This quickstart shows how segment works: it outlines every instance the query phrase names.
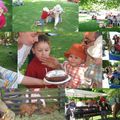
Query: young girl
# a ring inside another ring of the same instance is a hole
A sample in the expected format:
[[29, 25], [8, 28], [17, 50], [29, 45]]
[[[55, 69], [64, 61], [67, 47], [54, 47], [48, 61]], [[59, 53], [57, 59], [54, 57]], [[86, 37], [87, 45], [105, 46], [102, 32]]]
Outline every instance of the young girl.
[[2, 0], [0, 0], [0, 29], [2, 29], [6, 23], [6, 19], [4, 15], [4, 12], [5, 14], [8, 10], [4, 4]]
[[44, 7], [42, 11], [42, 13], [40, 17], [40, 24], [42, 27], [45, 23], [46, 21], [47, 23], [47, 19], [50, 14], [50, 10], [46, 7]]
[[[47, 72], [53, 70], [52, 68], [47, 66], [43, 64], [42, 63], [40, 59], [43, 57], [49, 57], [50, 55], [51, 49], [48, 37], [45, 35], [39, 35], [38, 38], [38, 42], [35, 42], [33, 45], [32, 49], [34, 56], [34, 57], [28, 66], [26, 71], [26, 75], [32, 77], [41, 79], [45, 79], [44, 78]], [[51, 88], [55, 88], [58, 86], [52, 85], [34, 85], [36, 86], [32, 85], [34, 86], [27, 86], [30, 88], [44, 88], [46, 87]]]
[[86, 61], [86, 55], [84, 46], [81, 44], [73, 44], [69, 50], [64, 54], [67, 59], [68, 60], [63, 63], [63, 67], [66, 73], [71, 76], [71, 80], [65, 84], [65, 87], [72, 88], [79, 88], [81, 84], [84, 84], [85, 83], [84, 78], [84, 73], [86, 69], [84, 62]]

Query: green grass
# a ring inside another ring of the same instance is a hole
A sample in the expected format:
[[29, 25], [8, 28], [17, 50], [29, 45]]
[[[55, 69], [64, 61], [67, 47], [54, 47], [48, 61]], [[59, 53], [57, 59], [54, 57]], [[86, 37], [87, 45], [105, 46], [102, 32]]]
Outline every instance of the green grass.
[[0, 30], [1, 31], [8, 31], [6, 32], [11, 31], [12, 31], [12, 11], [11, 0], [3, 0], [5, 4], [5, 5], [8, 9], [8, 11], [5, 15], [6, 19], [6, 25], [1, 29]]
[[[77, 30], [78, 26], [78, 4], [69, 2], [67, 2], [59, 0], [48, 0], [42, 1], [44, 0], [34, 2], [30, 2], [30, 0], [25, 0], [25, 4], [24, 6], [14, 7], [13, 8], [13, 31], [42, 31], [42, 27], [41, 29], [40, 26], [35, 26], [34, 23], [35, 21], [40, 19], [41, 12], [43, 7], [47, 6], [50, 10], [51, 9], [57, 4], [59, 4], [63, 7], [64, 11], [64, 12], [62, 16], [63, 22], [59, 24], [58, 23], [58, 27], [57, 32], [73, 32]], [[43, 31], [46, 32], [56, 32], [56, 30], [54, 30], [53, 23], [48, 23], [48, 24], [44, 26]]]
[[[119, 120], [120, 118], [120, 114], [118, 114], [118, 119], [115, 119], [111, 116], [113, 115], [107, 115], [108, 120]], [[95, 116], [94, 118], [93, 116], [93, 120], [101, 120], [101, 116]]]
[[[15, 44], [10, 45], [12, 46], [6, 46], [0, 45], [0, 66], [4, 67], [11, 70], [16, 71], [17, 69], [16, 57], [17, 55], [17, 45]], [[12, 52], [12, 56], [9, 55], [9, 52]]]
[[51, 114], [47, 114], [43, 115], [42, 114], [40, 115], [35, 115], [35, 114], [31, 117], [26, 117], [28, 116], [21, 118], [18, 116], [16, 116], [15, 120], [65, 120], [64, 116], [64, 112], [63, 111], [61, 112], [56, 111]]
[[85, 22], [80, 22], [79, 25], [79, 31], [97, 31], [99, 28], [98, 23], [94, 20], [90, 20]]
[[[88, 16], [80, 16], [79, 21], [79, 29], [80, 33], [82, 31], [101, 31], [99, 32], [106, 31], [120, 31], [120, 28], [119, 27], [107, 28], [100, 28], [99, 25], [96, 20], [91, 20], [86, 17]], [[106, 20], [105, 21], [106, 23]]]

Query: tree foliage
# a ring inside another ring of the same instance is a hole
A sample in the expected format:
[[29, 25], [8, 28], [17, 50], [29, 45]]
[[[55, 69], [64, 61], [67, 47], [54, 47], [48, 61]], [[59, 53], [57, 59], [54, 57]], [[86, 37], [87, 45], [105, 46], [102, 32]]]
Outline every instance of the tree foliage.
[[16, 33], [12, 32], [0, 32], [0, 44], [1, 44], [5, 45], [9, 43], [13, 43], [16, 42], [16, 38], [15, 40], [13, 36], [16, 36]]
[[[120, 5], [120, 1], [118, 0], [81, 0], [80, 3], [80, 7], [81, 5], [83, 9], [94, 10], [105, 9], [109, 10], [110, 9], [116, 8], [115, 9], [119, 7]], [[99, 7], [94, 7], [96, 5]]]

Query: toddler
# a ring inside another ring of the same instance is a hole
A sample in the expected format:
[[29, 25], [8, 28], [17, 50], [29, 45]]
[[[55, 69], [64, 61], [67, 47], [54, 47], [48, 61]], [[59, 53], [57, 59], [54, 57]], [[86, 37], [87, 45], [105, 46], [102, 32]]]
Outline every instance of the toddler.
[[40, 17], [40, 25], [43, 26], [47, 20], [47, 19], [50, 14], [50, 10], [46, 7], [44, 7], [42, 11], [42, 13]]
[[84, 79], [84, 73], [86, 69], [86, 67], [84, 63], [86, 60], [86, 54], [85, 49], [83, 45], [84, 44], [79, 44], [75, 43], [77, 44], [73, 44], [69, 50], [64, 54], [67, 59], [68, 60], [63, 63], [63, 67], [66, 73], [71, 76], [71, 80], [65, 84], [65, 87], [72, 88], [79, 88], [81, 84], [83, 84], [85, 82]]

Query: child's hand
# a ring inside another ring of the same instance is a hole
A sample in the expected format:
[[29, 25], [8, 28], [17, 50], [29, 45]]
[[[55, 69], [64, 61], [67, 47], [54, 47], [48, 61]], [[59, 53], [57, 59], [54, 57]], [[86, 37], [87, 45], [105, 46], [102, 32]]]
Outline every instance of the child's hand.
[[42, 61], [42, 64], [46, 65], [54, 69], [58, 69], [62, 67], [61, 66], [59, 62], [56, 58], [49, 56], [51, 57], [44, 57], [39, 60]]

